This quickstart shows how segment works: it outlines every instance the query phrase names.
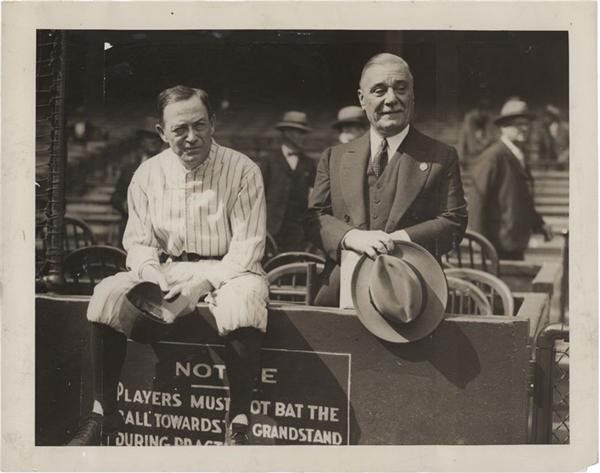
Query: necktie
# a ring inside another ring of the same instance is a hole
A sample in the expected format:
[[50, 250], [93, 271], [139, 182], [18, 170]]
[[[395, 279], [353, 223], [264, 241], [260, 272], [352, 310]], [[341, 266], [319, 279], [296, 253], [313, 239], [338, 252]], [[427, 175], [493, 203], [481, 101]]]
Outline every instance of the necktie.
[[388, 159], [388, 141], [384, 138], [382, 142], [378, 151], [373, 160], [372, 166], [375, 176], [379, 177], [383, 172], [387, 163]]

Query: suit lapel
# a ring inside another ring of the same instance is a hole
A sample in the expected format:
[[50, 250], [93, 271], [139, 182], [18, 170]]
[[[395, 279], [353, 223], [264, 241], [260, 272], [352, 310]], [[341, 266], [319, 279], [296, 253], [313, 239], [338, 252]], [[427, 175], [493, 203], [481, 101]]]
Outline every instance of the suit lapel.
[[368, 132], [351, 143], [351, 147], [346, 150], [341, 159], [340, 186], [344, 200], [354, 223], [358, 227], [366, 226], [365, 189], [366, 174], [367, 166], [370, 155], [370, 146], [369, 134]]
[[393, 159], [400, 159], [399, 164], [396, 187], [394, 194], [394, 199], [390, 210], [390, 214], [385, 229], [386, 232], [390, 232], [396, 229], [396, 226], [415, 199], [421, 190], [431, 170], [432, 164], [421, 157], [422, 150], [418, 140], [417, 132], [411, 127], [404, 143], [400, 147]]

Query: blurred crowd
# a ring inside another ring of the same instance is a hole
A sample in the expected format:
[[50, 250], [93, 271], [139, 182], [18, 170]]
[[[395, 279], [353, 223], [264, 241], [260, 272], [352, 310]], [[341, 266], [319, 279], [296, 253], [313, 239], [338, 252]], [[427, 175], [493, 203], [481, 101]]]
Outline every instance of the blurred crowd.
[[[489, 100], [482, 100], [466, 112], [461, 124], [453, 126], [458, 131], [455, 144], [459, 157], [463, 175], [473, 175], [474, 189], [467, 193], [470, 211], [470, 228], [489, 238], [504, 258], [522, 259], [530, 233], [540, 232], [546, 240], [553, 237], [551, 229], [535, 211], [533, 204], [533, 179], [530, 168], [568, 170], [569, 160], [569, 125], [564, 113], [556, 105], [548, 104], [534, 112], [530, 111], [526, 102], [518, 97], [509, 97], [501, 110], [494, 110]], [[317, 161], [307, 151], [307, 143], [314, 131], [306, 112], [299, 110], [287, 110], [272, 126], [276, 133], [270, 147], [254, 157], [263, 172], [268, 210], [268, 231], [280, 252], [295, 251], [320, 252], [309, 241], [305, 226], [305, 215], [316, 172]], [[165, 146], [156, 132], [157, 117], [147, 116], [137, 127], [134, 137], [128, 141], [128, 153], [114, 172], [116, 184], [109, 203], [122, 217], [117, 240], [120, 242], [127, 218], [127, 188], [135, 170], [142, 162], [161, 151]], [[369, 123], [363, 110], [358, 105], [347, 105], [340, 109], [330, 123], [332, 133], [340, 143], [348, 143], [368, 131]], [[84, 146], [107, 136], [79, 110], [69, 129], [70, 149]], [[499, 166], [492, 166], [495, 145], [508, 142], [511, 153], [522, 166], [522, 175], [518, 172], [498, 178]], [[518, 203], [511, 205], [501, 198], [507, 187], [521, 186], [521, 194], [530, 200], [533, 213], [520, 214]], [[517, 138], [509, 137], [515, 118], [519, 119]], [[510, 219], [513, 226], [501, 225], [495, 221]], [[516, 112], [509, 109], [516, 105], [521, 108]]]

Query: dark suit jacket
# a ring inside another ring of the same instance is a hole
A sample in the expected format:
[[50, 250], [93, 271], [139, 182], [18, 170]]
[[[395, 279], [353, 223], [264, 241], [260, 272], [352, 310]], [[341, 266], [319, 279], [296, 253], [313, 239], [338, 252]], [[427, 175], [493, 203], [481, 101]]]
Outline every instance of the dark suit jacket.
[[[281, 150], [277, 151], [263, 159], [260, 166], [262, 171], [265, 186], [267, 209], [267, 230], [273, 236], [278, 234], [282, 225], [290, 199], [290, 193], [294, 178], [299, 180], [296, 184], [299, 189], [299, 194], [292, 197], [297, 200], [301, 209], [307, 209], [309, 188], [313, 185], [315, 173], [315, 164], [311, 158], [304, 156], [300, 156], [296, 170], [292, 171]], [[304, 220], [304, 210], [298, 218]]]
[[473, 186], [469, 196], [469, 227], [486, 236], [498, 250], [514, 252], [523, 251], [527, 248], [530, 237], [533, 232], [541, 230], [544, 223], [534, 206], [533, 191], [533, 180], [528, 169], [524, 168], [508, 147], [500, 139], [485, 150], [476, 161], [472, 170]]
[[[412, 241], [423, 246], [437, 258], [451, 249], [454, 244], [462, 239], [467, 222], [467, 212], [456, 151], [452, 148], [424, 135], [412, 126], [399, 152], [392, 158], [400, 160], [395, 192], [387, 193], [392, 200], [391, 209], [384, 230], [389, 233], [403, 228]], [[314, 241], [321, 245], [328, 257], [323, 284], [333, 284], [332, 294], [336, 292], [338, 281], [327, 281], [328, 274], [339, 264], [341, 240], [350, 229], [369, 230], [366, 205], [368, 189], [366, 176], [370, 155], [370, 140], [368, 132], [361, 137], [349, 143], [332, 147], [324, 151], [319, 164], [308, 212], [308, 229]], [[331, 279], [337, 279], [337, 268]]]

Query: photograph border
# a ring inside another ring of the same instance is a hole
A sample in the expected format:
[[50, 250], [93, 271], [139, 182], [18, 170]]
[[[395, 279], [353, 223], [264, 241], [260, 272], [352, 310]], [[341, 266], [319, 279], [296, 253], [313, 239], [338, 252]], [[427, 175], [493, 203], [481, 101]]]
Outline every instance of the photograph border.
[[[578, 471], [597, 461], [598, 367], [597, 176], [596, 4], [592, 2], [326, 2], [27, 2], [2, 4], [2, 162], [1, 202], [2, 250], [0, 277], [2, 284], [2, 470], [105, 471], [521, 471]], [[494, 446], [456, 446], [246, 447], [225, 453], [220, 448], [184, 447], [72, 448], [34, 446], [35, 314], [34, 282], [35, 146], [35, 29], [337, 29], [420, 30], [565, 30], [569, 32], [569, 120], [572, 133], [570, 156], [570, 270], [570, 412], [571, 432], [569, 445], [528, 445]]]

